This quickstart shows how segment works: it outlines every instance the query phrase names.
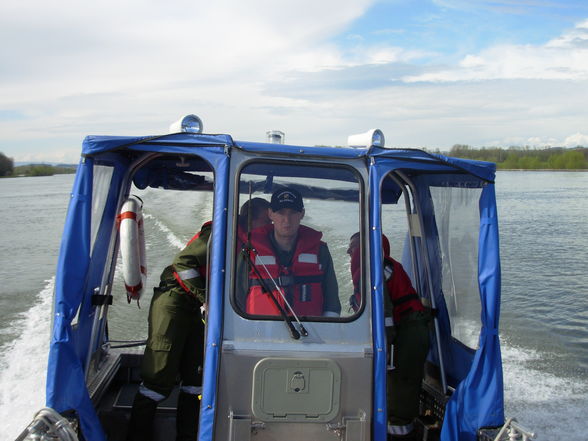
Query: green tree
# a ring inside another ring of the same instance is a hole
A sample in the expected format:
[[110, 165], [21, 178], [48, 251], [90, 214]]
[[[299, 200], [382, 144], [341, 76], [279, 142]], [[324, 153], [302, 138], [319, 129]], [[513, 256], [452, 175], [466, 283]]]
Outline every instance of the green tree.
[[586, 161], [582, 152], [578, 151], [567, 151], [564, 155], [564, 168], [569, 169], [581, 169], [586, 168]]
[[12, 174], [14, 168], [14, 164], [13, 159], [6, 156], [1, 152], [0, 153], [0, 176], [7, 176]]
[[520, 168], [518, 155], [517, 154], [513, 152], [509, 152], [506, 157], [506, 158], [501, 164], [501, 168], [512, 169], [516, 169]]
[[27, 173], [27, 176], [52, 176], [54, 173], [54, 167], [53, 167], [49, 165], [35, 165], [31, 167]]
[[543, 165], [540, 160], [537, 156], [531, 156], [525, 155], [519, 159], [519, 168], [530, 170], [544, 168]]

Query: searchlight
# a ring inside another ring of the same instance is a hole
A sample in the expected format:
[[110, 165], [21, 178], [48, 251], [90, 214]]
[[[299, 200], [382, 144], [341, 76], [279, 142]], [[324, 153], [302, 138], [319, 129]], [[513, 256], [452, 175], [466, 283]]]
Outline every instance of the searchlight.
[[197, 115], [193, 114], [189, 114], [184, 116], [177, 121], [170, 125], [170, 133], [186, 132], [187, 133], [200, 134], [203, 130], [203, 124], [201, 119]]
[[285, 138], [285, 133], [281, 131], [277, 130], [270, 130], [266, 132], [268, 142], [270, 143], [279, 144], [284, 144]]
[[385, 147], [385, 138], [383, 132], [379, 129], [372, 129], [360, 134], [350, 135], [347, 142], [349, 147], [356, 148], [368, 148], [373, 146], [380, 147]]

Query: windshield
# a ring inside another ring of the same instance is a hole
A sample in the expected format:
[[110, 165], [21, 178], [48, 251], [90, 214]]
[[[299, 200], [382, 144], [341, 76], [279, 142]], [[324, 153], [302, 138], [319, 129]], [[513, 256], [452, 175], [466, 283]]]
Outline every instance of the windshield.
[[359, 314], [364, 303], [361, 287], [361, 255], [359, 247], [353, 262], [350, 247], [350, 238], [360, 230], [360, 179], [351, 169], [343, 167], [256, 161], [247, 165], [242, 169], [239, 180], [240, 195], [238, 200], [237, 243], [235, 285], [233, 304], [238, 313], [248, 318], [263, 319], [282, 319], [286, 316], [298, 320], [347, 320]]

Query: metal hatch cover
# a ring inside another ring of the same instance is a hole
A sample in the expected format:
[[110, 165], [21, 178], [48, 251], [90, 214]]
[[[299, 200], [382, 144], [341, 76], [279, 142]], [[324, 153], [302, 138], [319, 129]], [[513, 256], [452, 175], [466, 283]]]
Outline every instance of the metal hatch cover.
[[340, 403], [341, 375], [339, 366], [333, 360], [325, 359], [302, 359], [266, 358], [259, 361], [256, 365], [253, 372], [252, 409], [254, 416], [263, 422], [309, 422], [320, 423], [332, 421], [339, 414]]

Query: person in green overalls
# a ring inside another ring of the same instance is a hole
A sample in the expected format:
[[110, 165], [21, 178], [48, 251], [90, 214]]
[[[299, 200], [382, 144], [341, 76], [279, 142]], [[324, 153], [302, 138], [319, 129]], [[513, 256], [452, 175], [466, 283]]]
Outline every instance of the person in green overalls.
[[160, 285], [155, 288], [150, 307], [148, 323], [148, 337], [141, 368], [141, 376], [142, 382], [134, 400], [127, 435], [128, 441], [149, 441], [153, 439], [153, 422], [158, 403], [167, 398], [175, 386], [178, 375], [181, 381], [177, 407], [176, 426], [177, 430], [176, 441], [193, 441], [197, 439], [199, 407], [199, 395], [201, 391], [202, 373], [204, 327], [201, 309], [205, 303], [205, 293], [207, 273], [207, 243], [211, 233], [212, 222], [206, 222], [181, 252], [176, 255], [171, 265], [165, 268], [160, 277]]

